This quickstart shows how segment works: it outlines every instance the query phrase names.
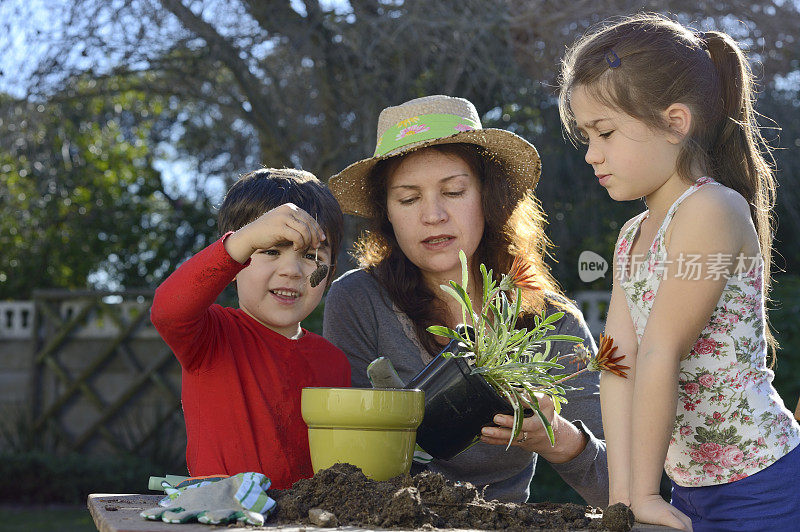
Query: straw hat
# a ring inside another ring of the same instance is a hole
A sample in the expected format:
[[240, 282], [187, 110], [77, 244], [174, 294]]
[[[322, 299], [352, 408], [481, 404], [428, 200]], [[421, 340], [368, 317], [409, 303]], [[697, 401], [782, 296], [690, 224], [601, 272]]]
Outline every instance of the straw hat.
[[397, 106], [385, 108], [379, 115], [376, 147], [373, 157], [353, 163], [330, 179], [329, 186], [345, 213], [369, 218], [375, 214], [368, 200], [366, 178], [378, 161], [407, 153], [422, 148], [434, 145], [456, 143], [467, 143], [482, 146], [503, 165], [511, 185], [521, 198], [524, 192], [534, 188], [540, 176], [541, 164], [536, 148], [526, 140], [511, 132], [499, 129], [483, 129], [477, 112], [473, 104], [465, 99], [439, 95], [414, 99]]

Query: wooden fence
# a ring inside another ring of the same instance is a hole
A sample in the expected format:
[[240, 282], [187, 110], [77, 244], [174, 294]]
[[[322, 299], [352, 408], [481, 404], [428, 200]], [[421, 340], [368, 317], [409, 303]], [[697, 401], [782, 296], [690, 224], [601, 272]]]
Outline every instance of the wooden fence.
[[[22, 430], [30, 432], [36, 445], [41, 446], [46, 438], [71, 451], [89, 454], [140, 452], [157, 445], [172, 445], [179, 450], [186, 444], [180, 402], [180, 367], [170, 350], [160, 338], [148, 318], [154, 291], [95, 292], [57, 291], [36, 291], [32, 301], [0, 302], [0, 413], [8, 417], [11, 407], [17, 410], [15, 415], [24, 417]], [[602, 330], [602, 319], [606, 311], [608, 294], [600, 292], [580, 292], [574, 296], [596, 337]]]
[[[25, 416], [24, 430], [30, 431], [37, 446], [45, 437], [70, 451], [92, 454], [114, 452], [137, 453], [151, 445], [173, 444], [163, 440], [165, 426], [170, 428], [170, 440], [179, 440], [176, 445], [182, 447], [185, 443], [180, 405], [180, 368], [170, 350], [158, 336], [148, 318], [153, 291], [100, 292], [36, 291], [32, 301], [15, 307], [8, 303], [0, 305], [0, 331], [5, 337], [2, 347], [14, 349], [4, 359], [8, 375], [17, 375], [16, 388], [3, 395], [5, 403], [17, 402], [18, 415]], [[25, 342], [29, 345], [27, 371], [20, 351]], [[30, 335], [24, 343], [26, 329]], [[28, 379], [18, 379], [26, 373]]]

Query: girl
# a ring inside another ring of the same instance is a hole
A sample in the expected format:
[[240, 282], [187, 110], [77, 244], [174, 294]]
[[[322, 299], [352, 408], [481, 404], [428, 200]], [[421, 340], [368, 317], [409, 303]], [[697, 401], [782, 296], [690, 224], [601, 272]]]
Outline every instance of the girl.
[[[775, 182], [765, 145], [755, 121], [752, 75], [743, 52], [728, 35], [718, 32], [696, 33], [659, 15], [638, 15], [607, 26], [579, 40], [563, 59], [560, 98], [562, 120], [571, 137], [589, 145], [585, 158], [613, 200], [624, 201], [645, 198], [647, 210], [624, 225], [616, 246], [613, 288], [606, 328], [632, 367], [630, 380], [606, 374], [601, 379], [601, 398], [610, 474], [610, 501], [630, 504], [638, 520], [692, 530], [795, 530], [800, 516], [800, 492], [785, 485], [800, 474], [800, 428], [772, 386], [773, 373], [765, 366], [767, 345], [776, 346], [766, 326], [764, 303], [770, 282], [771, 228]], [[672, 507], [658, 495], [662, 467], [672, 480]]]

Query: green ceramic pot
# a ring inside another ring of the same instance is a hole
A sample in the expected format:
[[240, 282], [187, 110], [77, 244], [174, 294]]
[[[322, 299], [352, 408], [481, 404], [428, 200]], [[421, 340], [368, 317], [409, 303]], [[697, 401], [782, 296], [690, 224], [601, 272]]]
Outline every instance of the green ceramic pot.
[[312, 465], [315, 472], [338, 463], [349, 463], [360, 467], [367, 476], [377, 481], [387, 480], [410, 470], [415, 444], [416, 430], [424, 416], [424, 393], [419, 390], [340, 388], [303, 388], [301, 399], [302, 416], [309, 428], [309, 442]]

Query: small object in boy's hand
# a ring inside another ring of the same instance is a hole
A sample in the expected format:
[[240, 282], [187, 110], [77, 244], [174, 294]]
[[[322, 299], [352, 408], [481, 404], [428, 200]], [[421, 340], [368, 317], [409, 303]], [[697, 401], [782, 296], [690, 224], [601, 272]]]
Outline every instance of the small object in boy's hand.
[[316, 287], [326, 278], [328, 274], [329, 268], [326, 264], [322, 263], [318, 263], [316, 270], [311, 274], [310, 279], [310, 283], [311, 287]]
[[311, 274], [310, 279], [310, 284], [312, 288], [318, 286], [327, 276], [329, 269], [327, 265], [322, 263], [318, 258], [318, 249], [315, 249], [315, 260], [317, 267], [315, 271]]

